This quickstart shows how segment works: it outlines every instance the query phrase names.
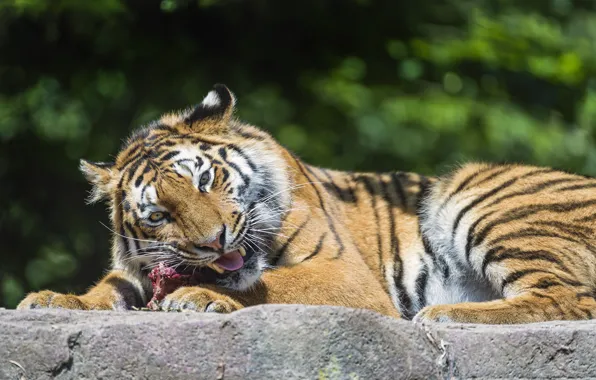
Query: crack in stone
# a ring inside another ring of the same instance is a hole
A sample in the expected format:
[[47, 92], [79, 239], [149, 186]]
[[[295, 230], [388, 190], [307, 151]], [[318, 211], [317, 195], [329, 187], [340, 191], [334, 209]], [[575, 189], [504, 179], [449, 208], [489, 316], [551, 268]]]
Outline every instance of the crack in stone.
[[78, 332], [70, 334], [67, 339], [67, 344], [69, 352], [67, 359], [60, 362], [55, 366], [51, 370], [47, 371], [52, 378], [58, 377], [64, 373], [70, 371], [74, 363], [74, 348], [80, 346], [79, 341], [83, 331], [78, 331]]
[[420, 328], [434, 349], [435, 349], [441, 353], [435, 362], [438, 368], [439, 374], [443, 379], [453, 379], [457, 378], [457, 369], [455, 360], [452, 353], [449, 349], [450, 343], [442, 339], [437, 339], [429, 327], [423, 324], [414, 323], [414, 325]]
[[562, 354], [564, 355], [568, 355], [574, 352], [575, 350], [574, 348], [570, 347], [571, 345], [575, 340], [577, 336], [577, 331], [574, 331], [569, 341], [559, 346], [559, 347], [553, 354], [548, 357], [546, 362], [549, 362], [555, 360], [558, 356]]

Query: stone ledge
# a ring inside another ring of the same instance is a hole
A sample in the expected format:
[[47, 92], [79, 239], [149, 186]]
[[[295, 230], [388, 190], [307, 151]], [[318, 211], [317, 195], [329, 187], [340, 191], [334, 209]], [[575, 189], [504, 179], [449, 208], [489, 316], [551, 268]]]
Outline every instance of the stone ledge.
[[410, 322], [393, 320], [368, 311], [333, 307], [318, 307], [294, 305], [265, 305], [245, 309], [229, 315], [185, 313], [115, 312], [75, 312], [60, 310], [40, 310], [26, 311], [0, 310], [0, 379], [281, 379], [354, 379], [511, 378], [596, 378], [596, 322], [558, 322], [512, 326], [457, 325], [416, 325]]

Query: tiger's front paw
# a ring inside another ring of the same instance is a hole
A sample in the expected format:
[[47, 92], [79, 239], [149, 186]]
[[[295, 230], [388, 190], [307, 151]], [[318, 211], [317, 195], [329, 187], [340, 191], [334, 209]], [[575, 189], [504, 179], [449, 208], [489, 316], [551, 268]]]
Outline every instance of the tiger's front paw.
[[167, 311], [190, 311], [205, 312], [228, 313], [242, 308], [243, 306], [228, 296], [221, 294], [209, 289], [198, 287], [183, 287], [166, 296], [160, 304], [161, 309]]
[[435, 322], [449, 323], [450, 322], [462, 322], [458, 318], [453, 309], [452, 305], [435, 305], [433, 306], [428, 306], [424, 308], [414, 316], [413, 321], [414, 323]]
[[22, 300], [17, 307], [17, 310], [51, 308], [57, 308], [79, 310], [88, 310], [89, 308], [87, 304], [76, 295], [56, 293], [48, 290], [29, 294]]

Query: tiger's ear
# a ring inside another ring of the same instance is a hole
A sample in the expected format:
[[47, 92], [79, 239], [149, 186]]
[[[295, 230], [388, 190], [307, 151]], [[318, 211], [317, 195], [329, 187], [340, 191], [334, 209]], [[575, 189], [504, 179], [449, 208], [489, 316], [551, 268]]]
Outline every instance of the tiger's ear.
[[108, 199], [111, 188], [113, 173], [112, 168], [114, 167], [114, 163], [92, 162], [81, 159], [79, 168], [89, 182], [93, 186], [87, 201], [89, 203], [94, 203], [98, 201]]
[[[185, 120], [187, 124], [200, 129], [201, 125], [209, 126], [213, 131], [214, 127], [220, 127], [216, 129], [227, 129], [227, 123], [234, 113], [236, 101], [234, 94], [223, 84], [216, 84], [203, 100], [191, 113]], [[199, 123], [204, 120], [206, 123]]]

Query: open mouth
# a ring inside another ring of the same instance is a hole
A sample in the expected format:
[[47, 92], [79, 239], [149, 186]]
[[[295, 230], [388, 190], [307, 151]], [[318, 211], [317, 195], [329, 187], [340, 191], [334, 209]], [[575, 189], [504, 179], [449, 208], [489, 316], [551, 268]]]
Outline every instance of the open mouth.
[[206, 265], [215, 271], [220, 274], [222, 274], [226, 271], [232, 272], [241, 269], [246, 261], [252, 256], [252, 251], [248, 256], [246, 251], [242, 246], [239, 249], [229, 252], [221, 256], [216, 260]]
[[222, 276], [238, 271], [244, 267], [246, 263], [250, 260], [255, 253], [252, 249], [247, 250], [242, 247], [235, 250], [225, 253], [215, 260], [202, 266], [186, 265], [179, 265], [171, 267], [160, 262], [159, 266], [167, 278], [179, 278], [186, 281], [191, 280], [197, 284], [211, 279], [215, 279], [218, 275]]
[[226, 253], [213, 262], [204, 267], [183, 267], [185, 268], [165, 266], [164, 262], [160, 262], [158, 266], [152, 269], [148, 276], [151, 281], [153, 289], [153, 295], [148, 305], [151, 309], [159, 309], [158, 302], [164, 299], [166, 295], [171, 293], [182, 286], [194, 286], [205, 282], [209, 282], [210, 277], [212, 282], [215, 276], [224, 274], [225, 272], [232, 273], [242, 268], [255, 253], [252, 249], [247, 252], [243, 247], [239, 249]]

